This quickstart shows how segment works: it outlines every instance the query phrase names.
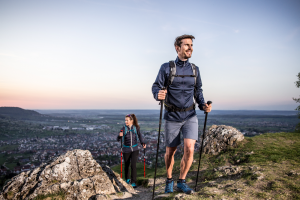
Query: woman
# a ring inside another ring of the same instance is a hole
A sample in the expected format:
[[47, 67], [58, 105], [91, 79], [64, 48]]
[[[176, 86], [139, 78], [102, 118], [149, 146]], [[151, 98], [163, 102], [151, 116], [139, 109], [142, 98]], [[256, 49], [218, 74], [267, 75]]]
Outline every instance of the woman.
[[[134, 114], [129, 114], [125, 116], [125, 125], [121, 130], [118, 137], [118, 141], [122, 140], [123, 147], [122, 149], [124, 157], [125, 163], [125, 177], [126, 181], [128, 184], [131, 182], [132, 187], [136, 188], [136, 179], [137, 173], [136, 168], [136, 164], [138, 157], [139, 153], [138, 146], [138, 140], [145, 149], [147, 145], [143, 142], [143, 138], [140, 132], [140, 128], [138, 124], [138, 120]], [[131, 181], [129, 178], [129, 166], [131, 162]]]

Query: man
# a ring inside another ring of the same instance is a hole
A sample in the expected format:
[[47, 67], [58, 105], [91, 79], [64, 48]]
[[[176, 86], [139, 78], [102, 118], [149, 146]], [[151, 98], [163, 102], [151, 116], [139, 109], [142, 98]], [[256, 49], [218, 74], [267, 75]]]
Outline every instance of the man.
[[[193, 48], [193, 40], [195, 37], [191, 35], [183, 35], [176, 38], [174, 45], [178, 56], [175, 61], [166, 63], [162, 65], [155, 81], [152, 87], [152, 92], [156, 101], [165, 100], [165, 111], [164, 115], [165, 123], [165, 137], [166, 147], [165, 162], [167, 174], [165, 193], [173, 192], [174, 181], [172, 178], [172, 171], [174, 163], [174, 156], [178, 145], [180, 145], [180, 133], [181, 131], [184, 139], [184, 154], [180, 164], [180, 174], [179, 179], [177, 182], [177, 188], [185, 193], [190, 194], [194, 192], [193, 190], [189, 188], [185, 181], [186, 176], [193, 161], [194, 146], [196, 141], [198, 140], [198, 119], [196, 115], [194, 100], [199, 104], [199, 109], [207, 112], [211, 112], [211, 105], [207, 105], [204, 100], [202, 92], [202, 85], [199, 68], [190, 63], [188, 59], [192, 56]], [[176, 74], [174, 74], [174, 69], [175, 67]], [[161, 88], [167, 88], [164, 90]]]

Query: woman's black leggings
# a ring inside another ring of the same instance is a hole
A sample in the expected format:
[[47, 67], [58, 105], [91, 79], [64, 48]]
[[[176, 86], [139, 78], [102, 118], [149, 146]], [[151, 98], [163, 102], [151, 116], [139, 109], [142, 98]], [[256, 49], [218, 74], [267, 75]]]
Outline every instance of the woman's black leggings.
[[129, 153], [124, 153], [125, 167], [125, 178], [126, 180], [129, 179], [129, 166], [131, 162], [131, 183], [136, 183], [137, 172], [136, 169], [136, 163], [138, 158], [139, 152], [139, 150], [134, 151]]

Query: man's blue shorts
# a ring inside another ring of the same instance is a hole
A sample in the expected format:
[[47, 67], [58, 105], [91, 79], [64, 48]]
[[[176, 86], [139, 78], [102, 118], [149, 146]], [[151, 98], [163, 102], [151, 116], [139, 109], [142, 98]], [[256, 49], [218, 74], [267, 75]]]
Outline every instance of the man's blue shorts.
[[180, 145], [181, 141], [180, 140], [180, 132], [182, 132], [183, 136], [183, 138], [198, 140], [198, 119], [196, 115], [187, 120], [182, 122], [178, 122], [165, 120], [165, 143], [167, 147], [175, 147], [179, 145]]

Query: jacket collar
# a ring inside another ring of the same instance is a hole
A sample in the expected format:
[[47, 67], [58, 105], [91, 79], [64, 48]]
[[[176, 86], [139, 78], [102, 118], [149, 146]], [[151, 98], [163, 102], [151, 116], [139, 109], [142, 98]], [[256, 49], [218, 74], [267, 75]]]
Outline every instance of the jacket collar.
[[175, 62], [177, 66], [181, 66], [185, 65], [189, 63], [189, 59], [188, 59], [185, 61], [180, 60], [178, 56], [177, 57], [175, 61]]
[[134, 125], [131, 126], [131, 129], [129, 126], [125, 125], [126, 126], [128, 130], [132, 130], [134, 127]]

